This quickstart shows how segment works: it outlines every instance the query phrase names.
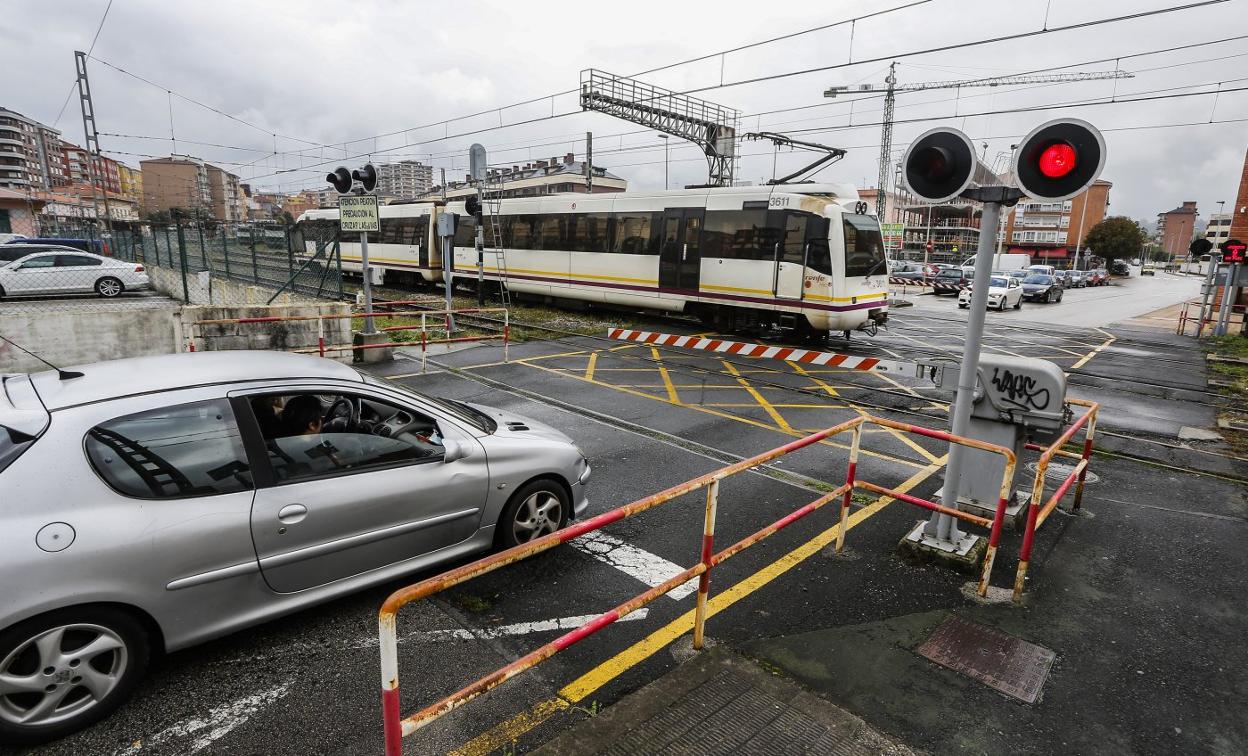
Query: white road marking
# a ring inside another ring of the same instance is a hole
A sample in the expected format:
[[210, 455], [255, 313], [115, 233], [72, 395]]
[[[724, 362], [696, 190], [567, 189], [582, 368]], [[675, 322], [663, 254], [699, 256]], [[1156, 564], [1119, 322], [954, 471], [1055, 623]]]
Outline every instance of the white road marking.
[[[399, 638], [399, 644], [416, 640], [430, 641], [490, 639], [507, 636], [517, 636], [533, 633], [575, 629], [597, 618], [600, 615], [584, 615], [532, 622], [525, 622], [489, 628], [416, 631]], [[616, 621], [623, 622], [645, 619], [649, 610], [643, 607]], [[376, 645], [375, 638], [371, 645]]]
[[[683, 571], [685, 568], [623, 541], [598, 531], [570, 540], [570, 545], [604, 563], [616, 568], [647, 585], [655, 587]], [[665, 594], [671, 599], [680, 600], [697, 590], [697, 577], [693, 579]]]
[[130, 746], [114, 752], [114, 756], [137, 753], [151, 747], [157, 747], [169, 741], [195, 736], [194, 741], [175, 750], [180, 754], [195, 754], [211, 746], [218, 740], [245, 722], [259, 710], [283, 697], [288, 692], [288, 684], [283, 684], [265, 691], [237, 699], [232, 702], [212, 708], [206, 717], [187, 719], [168, 727], [152, 736], [135, 740]]

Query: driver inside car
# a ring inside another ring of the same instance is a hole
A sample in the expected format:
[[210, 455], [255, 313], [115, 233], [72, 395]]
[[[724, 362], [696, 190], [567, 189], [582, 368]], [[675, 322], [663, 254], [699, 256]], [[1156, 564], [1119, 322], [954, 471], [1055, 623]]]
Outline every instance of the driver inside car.
[[323, 408], [320, 401], [315, 395], [305, 394], [295, 396], [288, 400], [282, 410], [280, 417], [283, 434], [289, 436], [319, 434], [323, 430]]

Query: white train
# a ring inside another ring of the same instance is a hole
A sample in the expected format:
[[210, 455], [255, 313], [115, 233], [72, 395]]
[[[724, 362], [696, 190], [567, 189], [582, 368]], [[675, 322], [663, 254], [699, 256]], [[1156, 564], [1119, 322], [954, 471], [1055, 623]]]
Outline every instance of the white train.
[[[629, 308], [691, 313], [724, 330], [754, 325], [773, 325], [802, 332], [873, 330], [887, 319], [887, 270], [879, 226], [851, 185], [799, 184], [776, 186], [691, 189], [645, 193], [563, 194], [501, 200], [502, 266], [487, 216], [483, 270], [486, 281], [498, 281], [504, 268], [510, 292], [556, 300], [578, 300]], [[381, 232], [369, 235], [369, 261], [385, 279], [404, 278], [415, 284], [443, 281], [442, 255], [436, 234], [436, 215], [448, 211], [460, 214], [454, 245], [453, 275], [456, 285], [476, 286], [475, 220], [465, 213], [464, 202], [419, 202], [381, 206]], [[333, 238], [339, 211], [330, 209], [304, 212], [297, 225], [308, 253], [314, 252], [314, 239]], [[361, 271], [359, 243], [346, 234], [341, 241], [342, 266], [347, 272]]]

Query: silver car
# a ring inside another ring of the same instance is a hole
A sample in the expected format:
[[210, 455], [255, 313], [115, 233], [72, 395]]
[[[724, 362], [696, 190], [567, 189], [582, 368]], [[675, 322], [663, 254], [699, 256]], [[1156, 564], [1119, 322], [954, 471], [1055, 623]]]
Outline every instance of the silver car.
[[554, 532], [585, 510], [589, 463], [567, 435], [509, 412], [428, 397], [328, 360], [284, 353], [237, 351], [134, 358], [41, 373], [4, 376], [0, 400], [0, 575], [38, 578], [0, 580], [0, 741], [27, 743], [59, 737], [104, 717], [128, 696], [155, 653], [176, 650], [412, 572]]
[[34, 252], [0, 265], [0, 296], [77, 294], [94, 292], [105, 298], [116, 297], [125, 291], [151, 288], [149, 277], [143, 265], [73, 249], [41, 248], [35, 245], [2, 245], [8, 249], [0, 250], [7, 257], [26, 248]]

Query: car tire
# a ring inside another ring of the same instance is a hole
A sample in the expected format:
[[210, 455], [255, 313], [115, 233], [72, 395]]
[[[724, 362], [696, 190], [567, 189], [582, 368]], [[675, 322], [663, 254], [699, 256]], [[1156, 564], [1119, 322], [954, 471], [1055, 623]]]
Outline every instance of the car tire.
[[[147, 630], [135, 616], [121, 609], [105, 606], [86, 606], [58, 610], [26, 620], [0, 632], [0, 675], [32, 679], [32, 690], [0, 695], [0, 743], [31, 745], [59, 738], [84, 728], [108, 716], [127, 700], [146, 670], [150, 659], [151, 641]], [[54, 708], [29, 723], [20, 723], [17, 718], [47, 704]], [[54, 657], [50, 647], [42, 650], [36, 642], [60, 632]], [[73, 654], [97, 646], [107, 647], [87, 658]], [[97, 691], [83, 683], [91, 679]]]
[[1052, 291], [1048, 291], [1050, 292], [1046, 292], [1045, 298], [1044, 300], [1046, 304], [1052, 304], [1054, 301]]
[[556, 531], [566, 526], [570, 516], [571, 504], [567, 491], [552, 479], [539, 479], [527, 483], [513, 495], [504, 509], [497, 528], [497, 544], [502, 548], [510, 548]]
[[1013, 306], [1013, 310], [1020, 310], [1022, 306], [1023, 300], [1021, 296]]
[[958, 307], [961, 309], [966, 309], [970, 306], [968, 304], [964, 304], [960, 302], [959, 301]]
[[99, 279], [95, 284], [94, 288], [97, 294], [106, 298], [112, 298], [121, 294], [124, 290], [124, 285], [119, 279], [110, 276]]

